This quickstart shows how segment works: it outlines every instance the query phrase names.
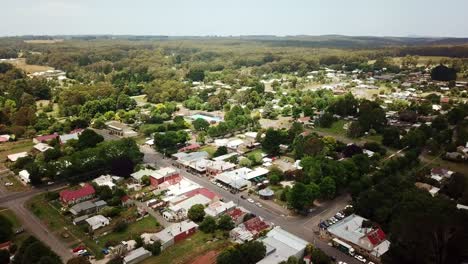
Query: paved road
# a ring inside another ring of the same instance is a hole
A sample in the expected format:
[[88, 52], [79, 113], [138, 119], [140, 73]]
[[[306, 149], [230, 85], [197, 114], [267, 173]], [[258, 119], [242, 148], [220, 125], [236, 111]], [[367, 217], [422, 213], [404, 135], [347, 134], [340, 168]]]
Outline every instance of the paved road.
[[2, 194], [0, 198], [0, 205], [13, 211], [22, 223], [23, 227], [30, 233], [50, 247], [55, 253], [61, 257], [64, 262], [73, 257], [68, 247], [60, 240], [48, 231], [47, 226], [42, 223], [36, 216], [25, 207], [25, 202], [32, 197], [38, 194], [43, 193], [49, 190], [57, 190], [63, 188], [67, 184], [58, 184], [50, 186], [46, 186], [32, 189], [28, 191], [17, 193]]
[[[330, 246], [325, 242], [319, 239], [317, 235], [313, 232], [317, 226], [318, 220], [327, 218], [350, 202], [349, 197], [341, 197], [334, 200], [314, 211], [310, 217], [288, 216], [280, 214], [271, 208], [265, 207], [261, 208], [241, 198], [239, 194], [233, 194], [211, 183], [207, 177], [196, 176], [181, 169], [181, 175], [193, 181], [206, 188], [219, 194], [227, 200], [231, 200], [255, 214], [261, 217], [267, 221], [281, 227], [289, 232], [298, 236], [312, 243], [330, 256], [334, 257], [338, 260], [344, 261], [350, 264], [356, 264], [360, 263], [355, 259]], [[163, 158], [163, 156], [155, 151], [151, 147], [143, 146], [139, 149], [145, 154], [144, 161], [150, 164], [155, 164], [161, 167], [169, 166], [173, 166], [171, 159]]]

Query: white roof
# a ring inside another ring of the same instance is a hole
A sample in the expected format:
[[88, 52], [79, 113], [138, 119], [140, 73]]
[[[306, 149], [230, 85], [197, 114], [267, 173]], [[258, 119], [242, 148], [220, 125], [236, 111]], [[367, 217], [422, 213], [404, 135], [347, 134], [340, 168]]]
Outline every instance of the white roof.
[[227, 147], [232, 148], [236, 148], [242, 144], [244, 143], [244, 141], [240, 139], [236, 139], [232, 140], [227, 143]]
[[37, 150], [41, 152], [44, 152], [49, 149], [52, 149], [52, 147], [44, 143], [39, 143], [35, 145], [34, 144], [34, 148]]
[[461, 209], [468, 210], [468, 206], [460, 204], [458, 204], [455, 206], [459, 209]]
[[131, 174], [131, 177], [139, 181], [143, 177], [145, 176], [149, 176], [156, 172], [156, 170], [148, 169], [145, 168]]
[[214, 142], [217, 147], [226, 146], [229, 141], [228, 139], [215, 139]]
[[[99, 186], [107, 186], [112, 189], [114, 186], [115, 188], [114, 180], [118, 180], [117, 181], [122, 177], [113, 176], [109, 175], [101, 175], [101, 176], [93, 180], [93, 182], [97, 184]], [[115, 178], [116, 177], [118, 178]]]
[[169, 200], [175, 197], [179, 196], [196, 189], [200, 188], [200, 185], [196, 184], [196, 183], [185, 178], [182, 178], [178, 183], [171, 185], [167, 187], [166, 198], [163, 200]]
[[278, 227], [273, 228], [262, 241], [266, 246], [270, 254], [269, 255], [267, 251], [267, 256], [256, 264], [275, 264], [287, 260], [291, 256], [302, 255], [307, 245], [307, 241], [303, 240], [298, 237], [291, 234]]
[[92, 227], [101, 225], [103, 223], [108, 223], [109, 221], [109, 219], [108, 219], [102, 215], [96, 215], [94, 216], [89, 218], [85, 220], [91, 227], [92, 225]]
[[246, 137], [255, 138], [257, 137], [257, 132], [247, 132], [244, 134]]
[[238, 155], [238, 153], [232, 152], [234, 153], [229, 153], [224, 155], [213, 158], [214, 161], [221, 161], [226, 160], [230, 158]]
[[7, 156], [8, 160], [13, 161], [11, 162], [15, 162], [20, 158], [22, 158], [28, 156], [28, 153], [26, 152], [19, 152], [21, 153], [11, 154]]
[[31, 182], [30, 181], [30, 175], [28, 171], [27, 170], [23, 170], [19, 172], [19, 176], [21, 179], [23, 181], [27, 183]]
[[234, 202], [232, 201], [225, 203], [221, 201], [218, 201], [211, 204], [206, 208], [204, 210], [206, 214], [211, 216], [215, 217], [235, 207], [236, 206]]
[[132, 263], [132, 261], [134, 261], [146, 255], [149, 256], [152, 254], [149, 251], [142, 247], [140, 247], [130, 252], [123, 259], [124, 263]]
[[60, 138], [60, 142], [65, 143], [70, 140], [74, 139], [78, 140], [79, 133], [75, 133], [71, 134], [66, 134], [59, 136]]
[[210, 203], [211, 201], [211, 199], [210, 199], [205, 196], [201, 194], [197, 194], [192, 197], [181, 202], [175, 205], [170, 207], [171, 210], [175, 212], [182, 210], [186, 212], [194, 205], [199, 204], [206, 205]]
[[252, 171], [247, 174], [244, 178], [244, 179], [249, 180], [265, 175], [269, 173], [269, 170], [261, 167], [257, 167]]

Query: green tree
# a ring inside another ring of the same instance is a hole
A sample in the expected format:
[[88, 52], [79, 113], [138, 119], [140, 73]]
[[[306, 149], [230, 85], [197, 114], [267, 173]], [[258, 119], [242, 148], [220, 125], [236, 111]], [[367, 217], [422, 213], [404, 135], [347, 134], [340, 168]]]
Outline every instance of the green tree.
[[187, 215], [189, 219], [195, 222], [200, 222], [204, 219], [205, 215], [204, 206], [201, 204], [194, 204], [189, 210]]
[[332, 199], [335, 197], [336, 189], [336, 184], [332, 177], [326, 177], [324, 178], [323, 178], [319, 185], [321, 196], [326, 197], [324, 198]]
[[96, 146], [96, 145], [104, 140], [103, 136], [102, 136], [98, 134], [94, 131], [90, 129], [85, 129], [78, 137], [78, 141], [77, 145], [80, 150], [87, 148], [92, 148]]
[[6, 216], [0, 215], [0, 243], [6, 242], [11, 240], [14, 234], [13, 231], [13, 227], [12, 223], [5, 217]]
[[213, 155], [213, 157], [216, 157], [224, 155], [228, 153], [227, 147], [223, 146], [221, 146], [217, 148]]
[[216, 229], [217, 225], [216, 224], [216, 220], [211, 216], [205, 216], [202, 222], [200, 223], [199, 228], [202, 231], [206, 233], [213, 233]]
[[219, 229], [228, 231], [233, 229], [235, 226], [235, 225], [231, 217], [227, 215], [223, 215], [219, 217], [218, 222], [218, 227]]
[[207, 131], [210, 125], [209, 122], [204, 119], [200, 118], [198, 118], [192, 122], [192, 124], [196, 131]]
[[151, 252], [153, 256], [157, 256], [160, 255], [161, 251], [161, 243], [160, 241], [156, 241], [151, 244], [149, 244], [145, 245], [145, 249], [146, 249]]

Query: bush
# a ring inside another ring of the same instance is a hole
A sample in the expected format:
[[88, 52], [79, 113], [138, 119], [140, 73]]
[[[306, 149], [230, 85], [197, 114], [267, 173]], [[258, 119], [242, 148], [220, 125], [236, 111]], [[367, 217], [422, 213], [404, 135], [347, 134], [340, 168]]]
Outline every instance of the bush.
[[117, 222], [113, 230], [116, 232], [120, 232], [118, 233], [125, 231], [128, 227], [128, 223], [125, 221], [121, 220]]

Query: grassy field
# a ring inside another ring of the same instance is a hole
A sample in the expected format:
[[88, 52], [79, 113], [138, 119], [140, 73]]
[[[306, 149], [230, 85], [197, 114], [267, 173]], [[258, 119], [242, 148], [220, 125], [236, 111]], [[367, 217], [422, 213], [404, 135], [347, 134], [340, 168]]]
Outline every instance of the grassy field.
[[[22, 223], [19, 220], [14, 213], [14, 212], [9, 209], [4, 208], [0, 208], [0, 215], [4, 216], [5, 217], [11, 222], [13, 226], [13, 230], [17, 230], [21, 228], [22, 227]], [[13, 242], [18, 245], [22, 243], [29, 235], [27, 232], [24, 232], [17, 235], [13, 238]]]
[[[11, 192], [19, 192], [28, 190], [29, 188], [22, 183], [20, 181], [18, 178], [12, 175], [8, 175], [0, 178], [0, 184], [4, 186], [4, 188]], [[5, 186], [5, 182], [6, 184], [8, 182], [13, 183], [13, 185], [11, 186]]]
[[220, 250], [230, 245], [230, 243], [220, 232], [215, 235], [211, 234], [206, 234], [200, 231], [197, 232], [197, 233], [183, 241], [168, 248], [164, 251], [159, 256], [151, 257], [140, 263], [143, 264], [166, 263], [176, 264], [180, 264], [191, 263], [192, 260], [198, 256], [202, 255], [209, 251], [214, 250]]
[[133, 239], [143, 233], [154, 233], [160, 231], [161, 227], [157, 221], [153, 217], [148, 215], [148, 216], [144, 218], [129, 225], [125, 232], [112, 232], [106, 235], [99, 238], [99, 244], [103, 248], [107, 241], [116, 241], [118, 242]]
[[0, 144], [0, 160], [6, 159], [7, 155], [26, 151], [26, 152], [31, 150], [34, 144], [33, 144], [32, 140], [28, 139], [24, 139], [26, 140], [20, 140], [13, 142], [8, 142]]
[[329, 128], [315, 127], [314, 130], [325, 133], [328, 133], [338, 135], [342, 135], [342, 136], [346, 135], [346, 131], [343, 127], [348, 121], [343, 120], [339, 120], [339, 121], [334, 122], [332, 126]]
[[[111, 227], [107, 235], [101, 236], [95, 241], [78, 226], [73, 225], [70, 219], [61, 214], [55, 203], [50, 203], [45, 199], [45, 195], [43, 194], [34, 197], [26, 203], [28, 207], [41, 221], [45, 223], [50, 231], [66, 243], [70, 247], [76, 246], [80, 244], [85, 244], [92, 253], [98, 260], [104, 257], [101, 250], [108, 241], [114, 241], [119, 242], [123, 240], [128, 240], [134, 238], [135, 236], [144, 232], [156, 232], [161, 229], [155, 218], [147, 217], [135, 222], [131, 223], [125, 231], [120, 233], [112, 232]], [[129, 213], [133, 210], [128, 210], [123, 212], [123, 214]], [[113, 219], [114, 224], [117, 219]]]
[[37, 40], [24, 40], [25, 43], [34, 44], [50, 44], [59, 43], [64, 41], [64, 39], [60, 39], [44, 40], [39, 39]]
[[[48, 100], [39, 100], [37, 101], [36, 102], [37, 112], [38, 114], [43, 112], [43, 109], [48, 105], [50, 101]], [[57, 103], [54, 103], [52, 107], [52, 111], [50, 112], [46, 112], [46, 113], [48, 116], [57, 117], [59, 116], [59, 107]]]
[[20, 58], [18, 59], [13, 60], [9, 61], [6, 62], [8, 62], [14, 65], [14, 66], [23, 70], [27, 73], [41, 72], [49, 70], [53, 70], [53, 68], [51, 67], [39, 65], [31, 65], [27, 64], [25, 59], [24, 58]]
[[211, 145], [206, 145], [202, 147], [201, 147], [199, 151], [205, 151], [210, 155], [208, 156], [212, 157], [216, 150], [216, 147]]

